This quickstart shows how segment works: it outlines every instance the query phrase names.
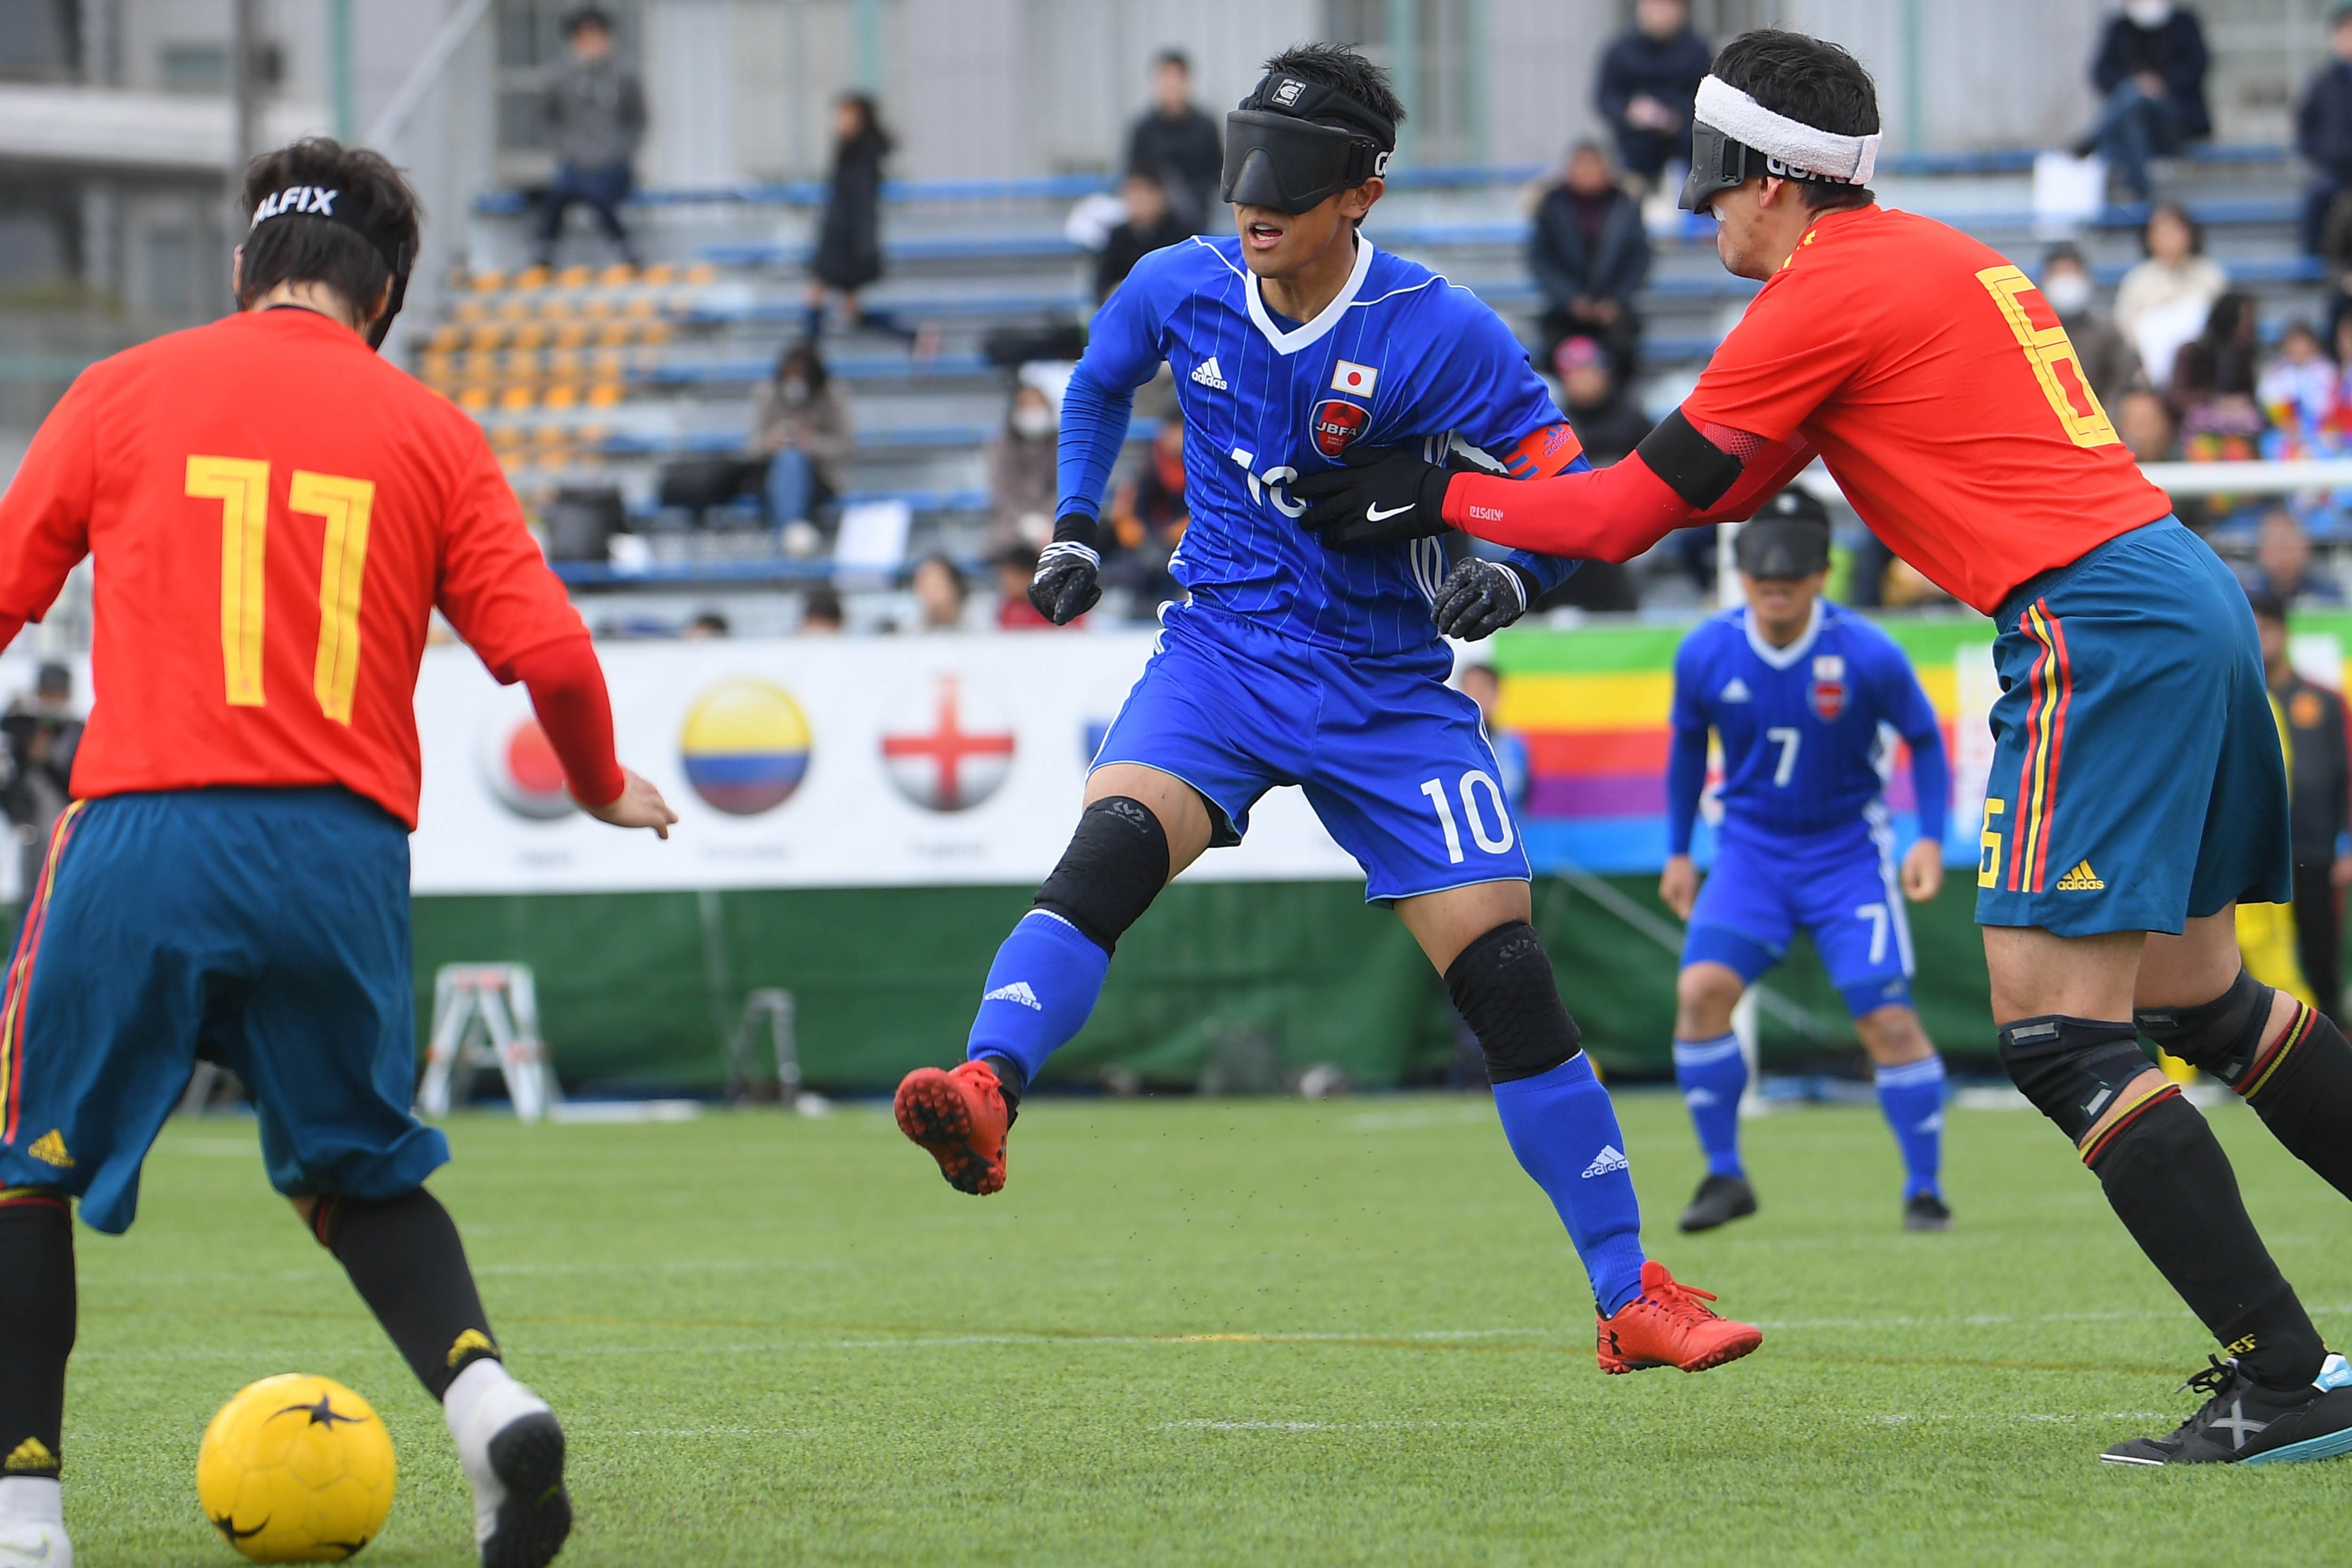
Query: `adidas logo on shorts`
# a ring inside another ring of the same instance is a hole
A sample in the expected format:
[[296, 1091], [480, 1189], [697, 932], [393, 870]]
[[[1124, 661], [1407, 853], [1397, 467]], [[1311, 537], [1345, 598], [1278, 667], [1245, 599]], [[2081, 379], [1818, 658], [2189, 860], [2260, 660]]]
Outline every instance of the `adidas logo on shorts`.
[[1628, 1171], [1630, 1167], [1626, 1156], [1613, 1145], [1605, 1145], [1581, 1173], [1581, 1179], [1590, 1179], [1613, 1173]]
[[1028, 983], [1016, 981], [988, 992], [983, 996], [982, 1001], [1008, 1001], [1042, 1013], [1042, 1005]]
[[2055, 891], [2092, 891], [2104, 890], [2107, 885], [2095, 873], [2085, 859], [2063, 876], [2055, 885]]
[[59, 1131], [53, 1128], [31, 1144], [25, 1152], [31, 1157], [57, 1168], [71, 1168], [75, 1163]]

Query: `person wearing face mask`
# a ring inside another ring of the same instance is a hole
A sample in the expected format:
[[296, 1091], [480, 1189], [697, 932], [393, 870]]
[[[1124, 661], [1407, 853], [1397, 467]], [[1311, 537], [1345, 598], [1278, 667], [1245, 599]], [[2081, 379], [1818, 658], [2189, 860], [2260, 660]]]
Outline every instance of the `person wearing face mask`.
[[2129, 0], [2107, 25], [2090, 74], [2103, 99], [2097, 117], [2076, 148], [2079, 156], [2095, 153], [2104, 158], [2135, 198], [2145, 202], [2151, 194], [2147, 166], [2150, 159], [2176, 153], [2186, 143], [2210, 137], [2211, 127], [2203, 88], [2210, 58], [2197, 14], [2168, 0]]
[[808, 524], [814, 509], [843, 489], [841, 466], [854, 442], [852, 414], [845, 389], [829, 374], [821, 354], [812, 342], [789, 347], [779, 359], [773, 375], [754, 392], [751, 440], [754, 450], [770, 458], [765, 489], [771, 523], [780, 530]]
[[1050, 540], [1056, 489], [1057, 426], [1054, 410], [1044, 391], [1025, 381], [1015, 388], [1005, 423], [992, 440], [990, 452], [992, 519], [987, 545], [992, 555], [1024, 543], [1034, 552]]
[[2059, 244], [2046, 253], [2040, 280], [2041, 292], [2058, 318], [2074, 349], [2080, 371], [2102, 406], [2114, 411], [2126, 393], [2146, 383], [2138, 353], [2110, 318], [2096, 308], [2093, 279], [2082, 252], [2073, 244]]

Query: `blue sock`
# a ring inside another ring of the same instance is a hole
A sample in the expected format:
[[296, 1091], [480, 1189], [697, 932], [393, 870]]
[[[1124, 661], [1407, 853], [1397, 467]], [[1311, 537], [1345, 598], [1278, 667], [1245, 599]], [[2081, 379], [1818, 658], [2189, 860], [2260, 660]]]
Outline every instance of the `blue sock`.
[[1728, 1032], [1712, 1040], [1674, 1042], [1673, 1054], [1676, 1080], [1692, 1118], [1711, 1175], [1745, 1176], [1738, 1144], [1738, 1103], [1748, 1085], [1748, 1070], [1738, 1040]]
[[1905, 1200], [1925, 1194], [1939, 1194], [1938, 1177], [1946, 1070], [1939, 1055], [1896, 1067], [1880, 1067], [1876, 1073], [1877, 1098], [1900, 1149], [1906, 1167]]
[[1024, 1083], [1034, 1080], [1050, 1055], [1079, 1032], [1092, 1011], [1107, 976], [1109, 954], [1065, 920], [1045, 910], [1032, 909], [1003, 942], [986, 980], [983, 996], [968, 1040], [968, 1059], [992, 1055], [1010, 1058], [1022, 1070]]
[[1493, 1094], [1508, 1142], [1523, 1168], [1549, 1195], [1588, 1273], [1598, 1310], [1607, 1317], [1640, 1294], [1643, 1255], [1639, 1237], [1640, 1215], [1622, 1134], [1608, 1092], [1597, 1079], [1586, 1057], [1581, 1053], [1539, 1076], [1494, 1084]]

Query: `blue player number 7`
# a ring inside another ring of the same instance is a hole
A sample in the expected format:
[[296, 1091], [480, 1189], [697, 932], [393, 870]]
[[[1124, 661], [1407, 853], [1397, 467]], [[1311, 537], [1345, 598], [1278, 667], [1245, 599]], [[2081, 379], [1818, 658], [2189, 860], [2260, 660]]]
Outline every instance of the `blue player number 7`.
[[1796, 727], [1772, 727], [1766, 731], [1767, 741], [1779, 746], [1780, 751], [1773, 776], [1775, 787], [1786, 787], [1790, 781], [1801, 737], [1801, 731]]
[[[1514, 844], [1514, 830], [1501, 788], [1486, 772], [1473, 769], [1465, 773], [1459, 783], [1459, 796], [1475, 847], [1487, 854], [1500, 854], [1508, 851]], [[1421, 791], [1432, 802], [1443, 832], [1450, 864], [1461, 864], [1465, 858], [1457, 824], [1442, 781], [1433, 777], [1421, 785]], [[1481, 785], [1488, 796], [1498, 826], [1491, 833], [1476, 793]]]

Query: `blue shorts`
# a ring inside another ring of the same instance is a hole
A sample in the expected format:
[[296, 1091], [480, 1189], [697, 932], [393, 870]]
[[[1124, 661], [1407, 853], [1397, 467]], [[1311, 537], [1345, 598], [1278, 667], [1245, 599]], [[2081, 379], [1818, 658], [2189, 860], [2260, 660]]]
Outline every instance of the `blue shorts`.
[[1750, 984], [1784, 957], [1796, 932], [1808, 934], [1855, 1018], [1887, 1005], [1909, 1005], [1914, 956], [1903, 897], [1895, 879], [1890, 833], [1883, 828], [1779, 843], [1725, 833], [1690, 919], [1681, 961], [1684, 966], [1708, 961], [1727, 964]]
[[269, 1178], [278, 1192], [388, 1199], [413, 1190], [449, 1157], [445, 1138], [411, 1115], [415, 1063], [407, 831], [398, 820], [354, 794], [331, 787], [292, 790], [225, 788], [119, 795], [75, 805], [60, 821], [23, 923], [0, 1008], [0, 1187], [47, 1187], [79, 1197], [83, 1220], [100, 1232], [121, 1233], [133, 1220], [142, 1159], [201, 1057], [234, 1070], [253, 1094]]
[[2233, 901], [2289, 902], [2292, 876], [2286, 774], [2255, 626], [2240, 583], [2207, 545], [2169, 517], [2110, 540], [2075, 562], [2023, 584], [2000, 608], [1995, 657], [2003, 693], [1990, 713], [1996, 750], [1990, 774], [1978, 879], [1979, 924], [2043, 928], [2063, 937], [2132, 931], [2180, 933], [2187, 919], [2215, 915]]
[[1367, 901], [1383, 902], [1482, 882], [1530, 879], [1529, 867], [1475, 703], [1445, 685], [1453, 658], [1444, 645], [1377, 658], [1321, 647], [1222, 612], [1181, 605], [1169, 609], [1157, 650], [1103, 740], [1093, 766], [1135, 763], [1191, 784], [1211, 806], [1213, 847], [1241, 843], [1252, 805], [1272, 787], [1298, 784], [1325, 826], [1367, 873]]

